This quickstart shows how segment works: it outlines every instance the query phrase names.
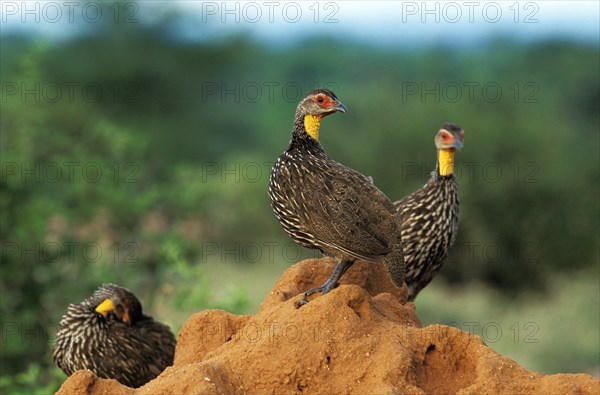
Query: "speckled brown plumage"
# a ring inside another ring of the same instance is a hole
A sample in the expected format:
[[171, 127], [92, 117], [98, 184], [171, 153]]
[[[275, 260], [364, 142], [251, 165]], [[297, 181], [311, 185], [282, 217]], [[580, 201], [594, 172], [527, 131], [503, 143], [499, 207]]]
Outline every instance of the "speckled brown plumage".
[[[174, 353], [176, 341], [174, 336], [168, 327], [143, 314], [141, 304], [133, 294], [124, 288], [111, 284], [107, 284], [98, 288], [91, 297], [78, 304], [69, 305], [67, 313], [62, 317], [53, 355], [55, 363], [68, 375], [82, 369], [89, 369], [102, 378], [112, 378], [130, 387], [140, 387], [157, 376], [167, 367], [173, 364]], [[108, 311], [99, 308], [106, 300], [110, 300], [112, 308]]]
[[[453, 173], [445, 175], [440, 174], [440, 161], [438, 161], [431, 177], [424, 186], [415, 192], [394, 203], [401, 217], [402, 227], [402, 240], [406, 269], [405, 280], [409, 289], [409, 300], [414, 300], [420, 291], [429, 284], [435, 275], [441, 268], [450, 248], [454, 242], [458, 227], [458, 215], [459, 203], [457, 182]], [[450, 150], [449, 155], [453, 155], [454, 150], [462, 148], [464, 132], [459, 126], [445, 123], [436, 136], [435, 143], [438, 150]]]
[[275, 214], [284, 229], [293, 239], [304, 247], [316, 249], [341, 261], [330, 278], [323, 286], [306, 291], [303, 303], [307, 301], [306, 297], [315, 292], [326, 293], [335, 287], [339, 279], [355, 260], [362, 259], [373, 262], [383, 262], [397, 286], [402, 286], [404, 277], [404, 267], [398, 218], [395, 208], [389, 199], [365, 176], [329, 158], [312, 132], [306, 132], [307, 116], [321, 118], [337, 111], [346, 111], [333, 92], [323, 89], [314, 91], [301, 101], [296, 111], [289, 148], [277, 159], [272, 169], [269, 187], [270, 201]]

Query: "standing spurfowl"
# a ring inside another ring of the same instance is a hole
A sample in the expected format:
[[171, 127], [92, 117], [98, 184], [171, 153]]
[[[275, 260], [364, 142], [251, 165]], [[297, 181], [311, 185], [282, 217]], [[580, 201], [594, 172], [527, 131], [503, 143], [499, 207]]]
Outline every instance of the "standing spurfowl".
[[139, 387], [156, 377], [167, 367], [173, 364], [176, 341], [174, 336], [168, 327], [143, 314], [139, 300], [127, 289], [111, 284], [100, 286], [91, 297], [78, 304], [69, 305], [68, 310], [61, 320], [53, 355], [55, 363], [69, 376], [77, 370], [88, 369], [103, 378], [112, 378], [129, 387]]
[[336, 287], [340, 278], [357, 259], [383, 263], [397, 286], [402, 286], [404, 279], [404, 266], [398, 214], [390, 200], [365, 176], [331, 159], [327, 156], [318, 140], [320, 123], [323, 117], [338, 111], [346, 113], [346, 108], [338, 99], [334, 93], [326, 89], [316, 89], [301, 101], [296, 110], [289, 147], [276, 161], [272, 169], [269, 187], [269, 196], [274, 213], [286, 232], [300, 245], [320, 251], [339, 260], [333, 274], [322, 286], [306, 291], [300, 305], [305, 304], [311, 294], [319, 292], [325, 294]]
[[460, 126], [450, 124], [444, 124], [434, 139], [438, 154], [438, 161], [430, 179], [424, 186], [415, 192], [394, 203], [401, 217], [402, 229], [402, 242], [406, 267], [405, 281], [409, 288], [409, 300], [414, 300], [419, 292], [430, 283], [434, 276], [441, 268], [449, 250], [454, 242], [458, 226], [458, 213], [459, 203], [457, 182], [453, 173], [454, 167], [454, 151], [462, 149], [464, 133]]

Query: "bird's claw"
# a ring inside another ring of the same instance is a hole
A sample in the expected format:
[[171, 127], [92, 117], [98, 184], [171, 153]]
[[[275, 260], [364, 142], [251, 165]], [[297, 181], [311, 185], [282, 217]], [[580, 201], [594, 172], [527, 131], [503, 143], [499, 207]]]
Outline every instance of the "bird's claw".
[[305, 292], [303, 297], [299, 302], [298, 300], [297, 306], [298, 308], [303, 306], [309, 302], [308, 297], [315, 293], [319, 293], [317, 292], [323, 293], [325, 287], [323, 286], [322, 286], [310, 289]]
[[299, 308], [303, 306], [309, 302], [306, 298], [307, 297], [303, 297], [302, 299], [297, 302], [297, 306], [295, 307]]

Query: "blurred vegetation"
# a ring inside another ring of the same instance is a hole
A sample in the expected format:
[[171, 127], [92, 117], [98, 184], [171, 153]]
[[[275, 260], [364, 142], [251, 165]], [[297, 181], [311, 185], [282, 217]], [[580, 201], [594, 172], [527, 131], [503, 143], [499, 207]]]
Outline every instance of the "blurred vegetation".
[[[442, 281], [438, 281], [417, 303], [417, 312], [423, 324], [441, 323], [453, 326], [480, 336], [486, 344], [501, 354], [509, 357], [526, 367], [531, 368], [535, 367], [546, 372], [585, 373], [600, 377], [600, 336], [598, 336], [598, 307], [600, 303], [597, 270], [593, 268], [559, 276], [553, 276], [547, 286], [553, 291], [545, 297], [525, 291], [515, 300], [507, 300], [504, 294], [481, 283], [474, 283], [460, 290], [450, 288]], [[565, 287], [565, 282], [571, 285]]]
[[[485, 307], [466, 317], [464, 307], [480, 297], [503, 306], [525, 306], [531, 301], [540, 310], [557, 298], [570, 297], [567, 310], [590, 295], [597, 299], [598, 262], [600, 81], [598, 49], [561, 41], [525, 45], [499, 40], [484, 48], [456, 51], [443, 47], [421, 51], [375, 48], [320, 38], [274, 50], [242, 37], [203, 42], [182, 41], [171, 35], [178, 18], [172, 15], [161, 22], [101, 26], [68, 40], [56, 42], [32, 36], [1, 36], [1, 118], [0, 241], [2, 245], [0, 291], [2, 330], [0, 390], [13, 393], [52, 392], [65, 377], [52, 365], [51, 346], [58, 323], [68, 304], [81, 301], [103, 282], [114, 282], [132, 289], [143, 302], [145, 310], [178, 331], [189, 314], [205, 308], [223, 308], [239, 313], [252, 312], [286, 266], [314, 253], [295, 246], [281, 230], [270, 209], [266, 192], [271, 162], [287, 147], [294, 109], [299, 99], [317, 85], [333, 88], [350, 112], [326, 120], [320, 137], [330, 156], [370, 176], [394, 200], [416, 189], [428, 178], [435, 161], [433, 134], [446, 121], [458, 123], [466, 130], [464, 151], [456, 155], [461, 199], [460, 231], [456, 245], [432, 293], [417, 304], [429, 322], [484, 319]], [[598, 369], [598, 344], [579, 359], [580, 347], [561, 347], [544, 341], [530, 367], [548, 372]], [[598, 313], [586, 307], [588, 331], [598, 339]], [[455, 302], [448, 295], [471, 287], [477, 291]], [[585, 284], [572, 291], [572, 282]]]

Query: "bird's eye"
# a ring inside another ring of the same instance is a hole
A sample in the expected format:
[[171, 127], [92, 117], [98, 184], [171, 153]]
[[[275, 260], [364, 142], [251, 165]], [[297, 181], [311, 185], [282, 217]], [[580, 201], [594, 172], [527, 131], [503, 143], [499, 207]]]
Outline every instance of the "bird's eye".
[[317, 99], [317, 100], [319, 103], [323, 103], [324, 102], [324, 98], [322, 96], [318, 96]]

